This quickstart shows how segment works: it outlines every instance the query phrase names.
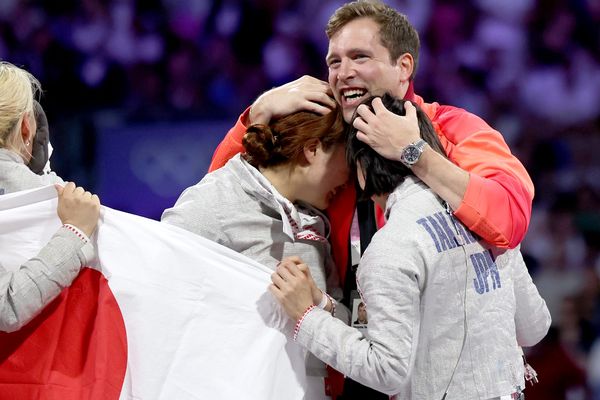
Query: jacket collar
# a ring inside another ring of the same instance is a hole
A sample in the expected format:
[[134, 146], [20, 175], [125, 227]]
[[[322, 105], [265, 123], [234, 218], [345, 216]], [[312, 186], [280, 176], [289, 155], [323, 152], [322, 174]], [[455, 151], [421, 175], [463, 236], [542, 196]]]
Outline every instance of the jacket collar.
[[329, 235], [330, 228], [328, 219], [322, 212], [307, 204], [301, 203], [293, 203], [286, 198], [280, 193], [276, 189], [266, 177], [244, 159], [240, 153], [231, 159], [228, 163], [232, 171], [237, 177], [243, 190], [259, 200], [263, 204], [276, 211], [281, 215], [284, 233], [293, 240], [300, 239], [321, 241], [326, 242]]
[[404, 100], [412, 101], [416, 101], [416, 97], [414, 89], [414, 82], [412, 79], [409, 83], [409, 86], [406, 93], [405, 92]]
[[401, 184], [399, 184], [389, 196], [386, 203], [385, 214], [386, 221], [388, 219], [392, 209], [396, 204], [414, 193], [428, 188], [419, 178], [413, 175], [408, 175]]
[[25, 164], [25, 163], [22, 157], [18, 154], [10, 150], [4, 148], [0, 148], [0, 161], [9, 161], [16, 162], [21, 164]]

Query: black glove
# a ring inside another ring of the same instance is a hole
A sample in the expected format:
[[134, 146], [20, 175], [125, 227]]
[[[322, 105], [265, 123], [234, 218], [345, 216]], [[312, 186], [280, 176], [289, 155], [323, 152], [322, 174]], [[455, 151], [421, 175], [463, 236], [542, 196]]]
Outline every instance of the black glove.
[[36, 174], [41, 175], [49, 157], [49, 150], [48, 146], [49, 142], [49, 128], [46, 115], [40, 103], [34, 100], [34, 114], [37, 126], [36, 134], [33, 140], [32, 157], [28, 165], [29, 169]]

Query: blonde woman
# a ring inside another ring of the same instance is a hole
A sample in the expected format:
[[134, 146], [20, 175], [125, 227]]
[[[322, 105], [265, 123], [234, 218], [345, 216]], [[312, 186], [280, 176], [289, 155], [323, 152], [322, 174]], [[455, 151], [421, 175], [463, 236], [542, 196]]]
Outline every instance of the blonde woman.
[[95, 230], [99, 216], [100, 203], [98, 197], [71, 183], [66, 183], [54, 173], [37, 175], [26, 166], [32, 161], [33, 146], [37, 127], [34, 112], [34, 98], [40, 90], [40, 84], [36, 78], [26, 71], [7, 62], [0, 62], [0, 195], [23, 190], [55, 184], [58, 195], [57, 213], [63, 224], [37, 255], [20, 266], [0, 265], [0, 331], [10, 332], [18, 330], [32, 319], [66, 287], [75, 279], [81, 268], [89, 263], [95, 256], [95, 250], [89, 239]]

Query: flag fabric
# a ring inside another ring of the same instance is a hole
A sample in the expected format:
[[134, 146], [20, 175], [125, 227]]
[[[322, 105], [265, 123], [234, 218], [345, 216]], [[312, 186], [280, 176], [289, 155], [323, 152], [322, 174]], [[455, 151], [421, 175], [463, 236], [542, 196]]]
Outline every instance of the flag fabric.
[[[305, 351], [288, 338], [293, 324], [267, 291], [271, 270], [227, 248], [173, 226], [103, 207], [101, 220], [95, 237], [98, 253], [97, 261], [83, 270], [73, 283], [36, 318], [16, 333], [0, 333], [0, 399], [285, 399], [303, 399], [306, 391]], [[41, 249], [60, 225], [56, 212], [56, 194], [53, 186], [39, 189], [0, 196], [0, 263], [7, 268], [17, 268]]]

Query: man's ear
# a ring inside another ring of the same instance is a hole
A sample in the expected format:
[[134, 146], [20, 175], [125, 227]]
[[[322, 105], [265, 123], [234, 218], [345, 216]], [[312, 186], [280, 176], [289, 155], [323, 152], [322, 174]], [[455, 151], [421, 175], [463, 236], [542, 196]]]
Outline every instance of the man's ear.
[[399, 76], [398, 77], [400, 82], [405, 82], [410, 80], [414, 70], [414, 59], [410, 53], [405, 53], [400, 55], [396, 61], [396, 66], [398, 69]]
[[309, 139], [304, 145], [303, 151], [305, 159], [306, 159], [307, 163], [312, 164], [316, 156], [318, 150], [322, 150], [320, 141], [318, 139], [314, 138], [315, 139]]

